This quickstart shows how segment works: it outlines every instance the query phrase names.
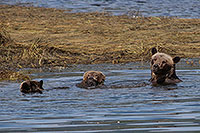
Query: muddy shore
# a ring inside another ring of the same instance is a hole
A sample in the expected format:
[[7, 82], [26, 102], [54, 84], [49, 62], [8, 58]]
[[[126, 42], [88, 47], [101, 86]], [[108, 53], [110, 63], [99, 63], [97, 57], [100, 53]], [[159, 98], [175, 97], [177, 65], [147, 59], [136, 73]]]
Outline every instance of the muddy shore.
[[144, 17], [140, 16], [135, 18], [128, 16], [115, 16], [105, 13], [70, 13], [66, 10], [55, 9], [51, 8], [46, 8], [28, 7], [20, 6], [0, 5], [0, 64], [0, 79], [12, 79], [11, 77], [18, 75], [24, 79], [29, 78], [26, 76], [20, 76], [21, 75], [18, 70], [22, 68], [34, 68], [57, 67], [67, 67], [73, 64], [87, 64], [110, 63], [124, 63], [138, 61], [147, 61], [150, 57], [150, 49], [153, 47], [157, 47], [160, 52], [164, 52], [184, 58], [196, 58], [200, 57], [200, 19], [186, 19], [163, 17]]

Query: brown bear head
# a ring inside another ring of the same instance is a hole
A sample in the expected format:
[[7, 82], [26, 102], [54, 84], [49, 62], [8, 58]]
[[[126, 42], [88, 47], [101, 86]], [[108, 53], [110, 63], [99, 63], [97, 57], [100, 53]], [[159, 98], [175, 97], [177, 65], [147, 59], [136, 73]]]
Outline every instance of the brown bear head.
[[172, 58], [170, 55], [163, 53], [159, 53], [156, 48], [152, 48], [152, 49], [151, 53], [152, 51], [151, 63], [152, 79], [150, 80], [157, 82], [159, 84], [165, 83], [169, 81], [170, 82], [174, 82], [172, 81], [179, 78], [176, 76], [175, 69], [175, 64], [179, 62], [180, 61], [180, 57], [176, 57]]
[[102, 72], [98, 71], [88, 71], [84, 73], [83, 78], [84, 83], [89, 87], [94, 86], [102, 85], [103, 84], [105, 80], [105, 76]]
[[170, 72], [174, 66], [174, 65], [180, 61], [180, 57], [175, 57], [173, 58], [169, 55], [164, 53], [160, 53], [156, 51], [158, 50], [156, 48], [152, 48], [152, 52], [151, 65], [151, 70], [152, 70], [154, 74], [158, 75], [162, 75]]
[[36, 81], [32, 81], [28, 80], [23, 82], [22, 82], [20, 86], [20, 88], [21, 92], [26, 93], [34, 93], [39, 92], [37, 93], [42, 93], [43, 89], [44, 90], [42, 86], [43, 86], [43, 80], [38, 81], [40, 82]]

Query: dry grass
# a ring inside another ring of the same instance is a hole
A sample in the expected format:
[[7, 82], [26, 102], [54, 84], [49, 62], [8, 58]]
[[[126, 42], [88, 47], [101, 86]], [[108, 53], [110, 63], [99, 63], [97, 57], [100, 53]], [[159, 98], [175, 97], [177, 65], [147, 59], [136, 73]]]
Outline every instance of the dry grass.
[[153, 47], [157, 47], [160, 51], [186, 58], [200, 57], [200, 19], [184, 19], [160, 17], [143, 17], [131, 18], [127, 16], [114, 16], [104, 13], [68, 13], [64, 10], [29, 7], [12, 6], [4, 5], [0, 5], [0, 22], [1, 27], [0, 32], [0, 39], [1, 43], [0, 47], [1, 53], [1, 59], [0, 61], [2, 65], [1, 69], [5, 69], [31, 67], [37, 68], [40, 67], [47, 67], [62, 66], [66, 67], [70, 64], [116, 63], [124, 63], [128, 62], [148, 60], [150, 56], [150, 49]]

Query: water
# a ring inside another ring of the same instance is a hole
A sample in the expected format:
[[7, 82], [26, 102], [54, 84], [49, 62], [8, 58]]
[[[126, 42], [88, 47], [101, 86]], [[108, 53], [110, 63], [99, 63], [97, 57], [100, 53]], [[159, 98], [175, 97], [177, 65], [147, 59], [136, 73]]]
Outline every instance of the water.
[[119, 15], [126, 14], [131, 11], [133, 15], [134, 13], [135, 12], [140, 11], [142, 15], [147, 16], [175, 16], [183, 18], [200, 18], [200, 0], [147, 0], [0, 0], [0, 4], [18, 4], [33, 5], [39, 7], [51, 7], [56, 8], [69, 9], [73, 11], [71, 12], [92, 12], [96, 11], [105, 12], [103, 11], [109, 12], [115, 15]]
[[[47, 133], [60, 132], [118, 132], [122, 131], [139, 132], [164, 132], [187, 131], [200, 131], [200, 65], [193, 66], [187, 65], [183, 62], [180, 62], [178, 66], [177, 75], [184, 81], [176, 85], [167, 86], [153, 87], [149, 84], [148, 79], [150, 79], [150, 72], [148, 64], [135, 63], [112, 65], [113, 64], [83, 65], [75, 66], [67, 69], [52, 71], [53, 70], [44, 71], [36, 70], [31, 76], [36, 80], [44, 79], [44, 94], [21, 95], [19, 88], [20, 83], [5, 81], [0, 83], [0, 132], [43, 132]], [[78, 88], [74, 85], [81, 81], [83, 73], [88, 70], [101, 70], [106, 76], [105, 88], [101, 89], [94, 89], [90, 90]]]

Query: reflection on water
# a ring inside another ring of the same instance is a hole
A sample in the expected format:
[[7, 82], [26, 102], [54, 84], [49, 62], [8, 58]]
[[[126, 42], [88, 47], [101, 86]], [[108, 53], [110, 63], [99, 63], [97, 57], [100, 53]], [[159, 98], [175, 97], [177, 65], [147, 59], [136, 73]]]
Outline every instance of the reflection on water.
[[[87, 132], [132, 131], [166, 132], [173, 131], [200, 131], [199, 121], [200, 117], [200, 66], [198, 65], [193, 67], [186, 65], [183, 62], [178, 65], [177, 75], [185, 82], [180, 83], [176, 85], [168, 86], [153, 87], [149, 84], [148, 80], [150, 77], [149, 65], [143, 65], [134, 63], [117, 65], [102, 64], [98, 65], [81, 65], [58, 71], [51, 72], [43, 71], [36, 72], [31, 76], [37, 80], [43, 79], [45, 90], [43, 94], [21, 95], [19, 88], [19, 83], [11, 82], [0, 82], [0, 132], [33, 132], [37, 131], [42, 132], [64, 132], [62, 131], [78, 132], [82, 131]], [[88, 70], [101, 70], [106, 76], [106, 87], [102, 89], [94, 89], [90, 90], [78, 88], [74, 84], [81, 82], [83, 73]]]
[[179, 1], [175, 0], [42, 0], [37, 1], [33, 0], [0, 0], [0, 4], [13, 4], [28, 5], [32, 5], [42, 7], [51, 7], [56, 8], [69, 9], [73, 11], [71, 12], [89, 12], [100, 11], [100, 12], [104, 11], [113, 13], [114, 15], [118, 15], [125, 14], [130, 11], [133, 12], [133, 16], [135, 11], [139, 11], [145, 16], [176, 16], [184, 18], [199, 18], [200, 16], [200, 1], [198, 0], [183, 0]]

